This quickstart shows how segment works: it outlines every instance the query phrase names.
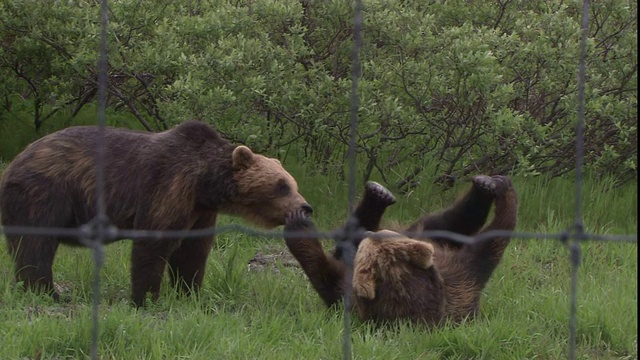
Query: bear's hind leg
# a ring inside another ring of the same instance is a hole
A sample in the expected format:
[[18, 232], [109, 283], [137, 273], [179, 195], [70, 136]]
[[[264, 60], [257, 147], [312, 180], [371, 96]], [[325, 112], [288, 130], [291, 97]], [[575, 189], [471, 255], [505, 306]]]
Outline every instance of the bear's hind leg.
[[[510, 241], [510, 236], [498, 236], [493, 238], [484, 240], [478, 243], [472, 244], [466, 248], [460, 256], [468, 263], [469, 272], [482, 288], [486, 284], [493, 272], [500, 262], [506, 248]], [[505, 176], [492, 176], [489, 188], [495, 198], [495, 213], [492, 222], [483, 229], [480, 233], [484, 233], [494, 230], [500, 230], [513, 231], [517, 225], [518, 203], [517, 195], [510, 179]]]
[[395, 197], [390, 191], [380, 184], [370, 181], [365, 184], [365, 189], [363, 197], [354, 212], [353, 216], [357, 221], [359, 226], [368, 231], [378, 231], [382, 216], [387, 207], [395, 203], [396, 201]]
[[[404, 231], [411, 237], [418, 237], [414, 233], [423, 231], [438, 230], [449, 231], [468, 236], [474, 235], [482, 229], [488, 217], [494, 198], [492, 187], [492, 177], [484, 175], [480, 175], [473, 178], [471, 187], [464, 196], [463, 196], [450, 207], [442, 211], [426, 215]], [[462, 244], [443, 238], [432, 238], [428, 239], [440, 245], [447, 246], [453, 248], [461, 248]]]
[[[382, 217], [387, 207], [394, 204], [396, 201], [395, 197], [390, 191], [380, 184], [369, 180], [365, 185], [365, 190], [362, 198], [344, 228], [346, 231], [350, 226], [352, 230], [361, 229], [368, 231], [378, 231]], [[333, 256], [337, 259], [342, 261], [344, 260], [343, 247], [341, 246], [346, 244], [341, 242], [341, 245], [337, 246], [333, 252]], [[356, 250], [363, 238], [353, 238], [351, 239], [346, 239]]]
[[[74, 222], [72, 198], [68, 193], [68, 189], [64, 186], [36, 173], [30, 171], [27, 165], [20, 171], [16, 169], [22, 165], [10, 165], [3, 174], [0, 202], [0, 210], [3, 226], [48, 227], [57, 228], [74, 227]], [[61, 239], [51, 236], [40, 236], [30, 235], [26, 236], [12, 235], [6, 235], [9, 253], [14, 260], [16, 281], [24, 284], [25, 289], [49, 293], [56, 301], [60, 300], [59, 294], [54, 289], [52, 269], [56, 252]]]
[[60, 295], [55, 291], [53, 281], [52, 268], [55, 254], [59, 244], [58, 240], [52, 237], [24, 236], [7, 236], [7, 241], [10, 255], [14, 258], [15, 264], [15, 278], [16, 282], [22, 282], [26, 290], [37, 292], [43, 292], [51, 295], [56, 301], [60, 301]]

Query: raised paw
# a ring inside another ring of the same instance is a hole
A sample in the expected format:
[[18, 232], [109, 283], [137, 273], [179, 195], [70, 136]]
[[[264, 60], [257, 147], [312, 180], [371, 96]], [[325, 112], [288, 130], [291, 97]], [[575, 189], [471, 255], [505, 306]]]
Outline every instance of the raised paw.
[[297, 209], [287, 214], [285, 220], [285, 231], [294, 231], [307, 229], [313, 226], [308, 214], [305, 210], [301, 209]]
[[492, 177], [485, 175], [478, 175], [473, 178], [473, 183], [476, 188], [487, 194], [493, 194], [492, 188], [492, 184], [493, 182]]
[[486, 193], [491, 195], [495, 197], [503, 195], [508, 190], [512, 187], [511, 181], [508, 177], [500, 175], [491, 176], [483, 175], [478, 175], [473, 178], [473, 184], [479, 189]]
[[365, 185], [365, 197], [366, 197], [381, 203], [386, 206], [394, 204], [396, 200], [395, 196], [386, 188], [382, 185], [376, 182], [372, 181], [368, 181]]
[[505, 195], [505, 193], [513, 187], [512, 183], [509, 177], [501, 175], [492, 176], [492, 191], [495, 197]]

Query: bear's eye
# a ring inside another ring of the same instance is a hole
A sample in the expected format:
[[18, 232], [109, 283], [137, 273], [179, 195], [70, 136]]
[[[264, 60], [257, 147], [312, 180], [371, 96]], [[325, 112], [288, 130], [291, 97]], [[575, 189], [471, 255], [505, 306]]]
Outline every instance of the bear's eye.
[[288, 183], [283, 179], [281, 179], [277, 182], [275, 192], [277, 196], [282, 197], [289, 195], [291, 189]]

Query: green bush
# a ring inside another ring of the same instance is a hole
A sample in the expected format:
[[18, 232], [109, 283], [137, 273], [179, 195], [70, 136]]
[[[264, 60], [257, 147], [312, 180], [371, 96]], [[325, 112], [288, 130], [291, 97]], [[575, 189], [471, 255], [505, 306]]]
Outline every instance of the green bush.
[[[573, 171], [577, 112], [577, 74], [582, 6], [578, 2], [518, 0], [501, 2], [365, 0], [357, 150], [363, 178], [377, 177], [397, 190], [408, 190], [417, 184], [414, 178], [451, 178], [479, 172], [558, 176]], [[127, 112], [144, 128], [154, 132], [191, 118], [210, 122], [231, 139], [283, 157], [290, 153], [316, 164], [321, 171], [343, 171], [348, 141], [353, 11], [348, 1], [287, 0], [182, 2], [178, 1], [110, 2], [108, 104], [114, 111]], [[0, 8], [0, 92], [0, 127], [11, 127], [27, 101], [29, 120], [37, 131], [47, 123], [64, 122], [53, 115], [63, 110], [72, 121], [80, 110], [95, 101], [99, 30], [98, 3], [79, 1], [60, 2], [48, 7], [32, 1], [5, 1]], [[591, 3], [587, 63], [585, 169], [594, 174], [613, 174], [619, 184], [637, 178], [637, 2], [617, 0]]]

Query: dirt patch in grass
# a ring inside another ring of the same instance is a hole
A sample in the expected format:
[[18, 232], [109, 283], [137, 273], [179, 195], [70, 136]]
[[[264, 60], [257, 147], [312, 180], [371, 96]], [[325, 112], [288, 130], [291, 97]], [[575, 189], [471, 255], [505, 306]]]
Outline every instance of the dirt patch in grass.
[[287, 251], [280, 251], [269, 253], [265, 253], [258, 251], [248, 262], [248, 271], [262, 271], [266, 269], [269, 269], [279, 274], [278, 262], [283, 266], [290, 267], [299, 267], [299, 265], [295, 258]]

